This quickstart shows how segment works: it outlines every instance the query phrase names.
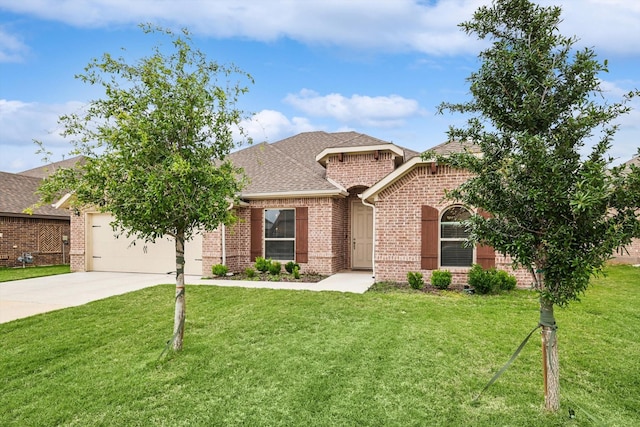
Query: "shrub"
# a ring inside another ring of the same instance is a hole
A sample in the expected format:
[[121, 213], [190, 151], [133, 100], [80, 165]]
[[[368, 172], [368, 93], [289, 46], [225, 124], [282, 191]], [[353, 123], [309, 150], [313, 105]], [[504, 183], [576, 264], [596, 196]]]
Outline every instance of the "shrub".
[[496, 291], [499, 287], [499, 281], [494, 268], [485, 270], [478, 264], [474, 264], [469, 272], [468, 281], [469, 285], [473, 286], [476, 292], [480, 294], [488, 294]]
[[295, 279], [300, 279], [300, 271], [299, 266], [295, 266], [293, 269], [293, 275]]
[[245, 269], [245, 274], [247, 277], [248, 278], [254, 278], [256, 275], [256, 270], [250, 267], [249, 267]]
[[424, 284], [423, 277], [422, 273], [418, 272], [408, 272], [407, 274], [407, 278], [411, 288], [421, 290]]
[[499, 289], [505, 291], [510, 291], [516, 288], [517, 283], [517, 279], [512, 275], [503, 270], [497, 270], [496, 273], [498, 284]]
[[224, 276], [226, 275], [228, 271], [228, 267], [225, 265], [219, 264], [217, 264], [212, 266], [212, 271], [213, 275], [218, 276]]
[[269, 271], [271, 262], [271, 260], [268, 260], [263, 257], [257, 257], [255, 263], [255, 269], [263, 273]]
[[295, 268], [300, 268], [298, 263], [297, 263], [293, 261], [290, 261], [285, 264], [285, 270], [290, 274], [292, 274]]
[[433, 286], [439, 289], [443, 290], [448, 288], [452, 281], [452, 275], [450, 271], [446, 270], [436, 270], [432, 272], [430, 281]]
[[279, 275], [281, 271], [281, 263], [276, 261], [270, 261], [270, 264], [268, 269], [270, 274], [276, 276], [274, 275]]

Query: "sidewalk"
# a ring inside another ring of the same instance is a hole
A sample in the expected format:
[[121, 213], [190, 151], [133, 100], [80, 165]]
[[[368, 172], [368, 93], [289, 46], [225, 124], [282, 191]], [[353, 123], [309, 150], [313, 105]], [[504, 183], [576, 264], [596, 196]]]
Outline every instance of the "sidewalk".
[[[80, 272], [0, 283], [0, 324], [9, 321], [59, 309], [85, 304], [89, 302], [161, 284], [175, 284], [175, 276], [162, 274], [121, 273], [101, 272]], [[363, 293], [375, 282], [370, 272], [346, 272], [337, 274], [317, 283], [270, 282], [202, 279], [198, 276], [185, 276], [185, 283], [189, 285], [209, 285], [235, 287], [344, 292]]]

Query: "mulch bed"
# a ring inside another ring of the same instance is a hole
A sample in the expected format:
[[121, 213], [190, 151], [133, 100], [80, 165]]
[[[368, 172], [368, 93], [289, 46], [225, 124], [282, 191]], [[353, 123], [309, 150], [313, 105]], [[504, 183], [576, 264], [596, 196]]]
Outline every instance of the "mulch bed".
[[278, 275], [274, 275], [267, 273], [256, 272], [256, 273], [253, 277], [249, 277], [246, 273], [233, 273], [232, 275], [224, 276], [214, 276], [213, 279], [218, 280], [232, 280], [255, 281], [293, 282], [310, 283], [316, 283], [326, 278], [327, 276], [316, 274], [301, 274], [299, 279], [294, 278], [292, 274], [285, 273]]

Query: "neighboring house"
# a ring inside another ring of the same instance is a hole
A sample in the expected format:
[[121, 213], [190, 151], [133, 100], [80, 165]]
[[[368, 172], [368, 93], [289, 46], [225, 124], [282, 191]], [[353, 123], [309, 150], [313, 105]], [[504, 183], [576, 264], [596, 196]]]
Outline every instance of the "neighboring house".
[[69, 160], [30, 170], [17, 174], [0, 172], [0, 267], [11, 267], [24, 265], [17, 258], [31, 259], [30, 265], [48, 265], [69, 263], [70, 233], [70, 215], [68, 211], [56, 209], [50, 206], [43, 206], [34, 210], [32, 214], [25, 213], [25, 209], [29, 208], [39, 201], [36, 191], [43, 177], [58, 167], [72, 167], [78, 159], [74, 158]]

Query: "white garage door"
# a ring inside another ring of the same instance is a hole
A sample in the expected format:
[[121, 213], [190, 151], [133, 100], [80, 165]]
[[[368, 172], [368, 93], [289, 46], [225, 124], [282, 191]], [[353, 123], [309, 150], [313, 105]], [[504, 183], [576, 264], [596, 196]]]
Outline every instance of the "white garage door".
[[[109, 223], [113, 220], [111, 214], [88, 214], [87, 222], [88, 228], [88, 248], [87, 252], [88, 260], [88, 270], [93, 271], [133, 272], [148, 273], [162, 273], [175, 272], [175, 244], [172, 238], [157, 239], [155, 243], [147, 243], [138, 240], [135, 245], [131, 244], [133, 239], [125, 236], [116, 237]], [[202, 235], [198, 234], [185, 244], [185, 274], [202, 275]]]

